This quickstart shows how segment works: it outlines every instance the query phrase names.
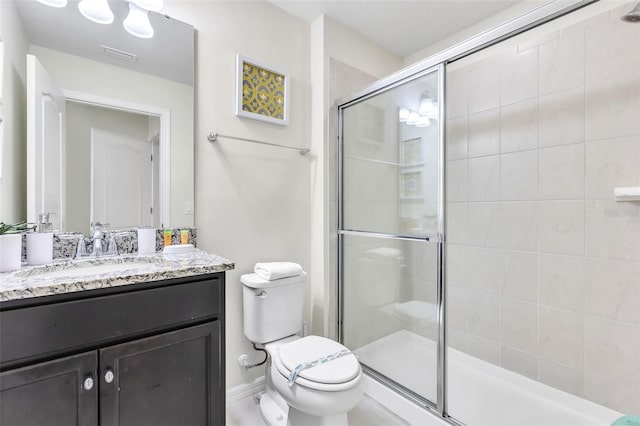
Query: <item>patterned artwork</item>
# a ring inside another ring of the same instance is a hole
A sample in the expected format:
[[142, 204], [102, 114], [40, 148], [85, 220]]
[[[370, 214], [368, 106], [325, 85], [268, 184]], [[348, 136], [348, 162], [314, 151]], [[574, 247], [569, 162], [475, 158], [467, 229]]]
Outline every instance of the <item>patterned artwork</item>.
[[406, 140], [402, 142], [401, 147], [401, 165], [414, 164], [418, 164], [423, 162], [422, 157], [422, 138], [416, 138], [414, 139]]
[[287, 114], [286, 96], [287, 86], [287, 77], [283, 74], [279, 73], [256, 64], [246, 58], [238, 57], [239, 84], [241, 78], [241, 84], [239, 96], [241, 96], [237, 110], [238, 115], [271, 122], [278, 124], [287, 124], [288, 119]]

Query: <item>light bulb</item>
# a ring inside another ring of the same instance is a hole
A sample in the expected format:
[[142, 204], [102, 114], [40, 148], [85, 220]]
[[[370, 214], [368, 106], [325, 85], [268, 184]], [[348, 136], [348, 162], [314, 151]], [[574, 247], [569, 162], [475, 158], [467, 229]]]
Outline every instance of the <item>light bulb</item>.
[[414, 125], [420, 117], [418, 113], [414, 112], [410, 112], [410, 113], [407, 118], [406, 123], [406, 124], [410, 125]]
[[149, 11], [154, 11], [156, 12], [162, 9], [163, 5], [163, 0], [133, 0], [133, 4], [134, 3], [141, 8], [146, 10]]
[[107, 0], [83, 0], [78, 3], [78, 8], [82, 15], [91, 21], [102, 24], [111, 24], [114, 19], [114, 15], [109, 6]]
[[127, 17], [123, 22], [123, 25], [126, 31], [137, 37], [144, 38], [152, 38], [154, 34], [154, 30], [149, 21], [147, 10], [141, 8], [133, 3], [129, 3], [129, 7], [130, 11]]
[[400, 108], [399, 111], [399, 121], [402, 122], [406, 122], [407, 119], [409, 115], [409, 110], [406, 108]]
[[67, 4], [67, 0], [36, 0], [40, 3], [49, 6], [58, 8], [62, 8], [66, 6]]

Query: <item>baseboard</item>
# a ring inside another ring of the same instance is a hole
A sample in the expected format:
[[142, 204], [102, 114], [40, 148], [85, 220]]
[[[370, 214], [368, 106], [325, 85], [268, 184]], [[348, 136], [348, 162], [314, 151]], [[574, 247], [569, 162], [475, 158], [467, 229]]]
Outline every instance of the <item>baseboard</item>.
[[262, 376], [249, 383], [242, 384], [226, 390], [226, 404], [230, 404], [244, 398], [263, 392], [265, 389], [265, 378], [266, 377]]

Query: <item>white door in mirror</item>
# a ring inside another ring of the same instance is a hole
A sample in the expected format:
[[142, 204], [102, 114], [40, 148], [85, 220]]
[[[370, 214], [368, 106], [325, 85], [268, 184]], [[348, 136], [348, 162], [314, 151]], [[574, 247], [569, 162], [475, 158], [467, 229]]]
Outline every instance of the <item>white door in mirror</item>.
[[65, 97], [42, 65], [34, 55], [27, 55], [27, 199], [27, 222], [35, 223], [39, 214], [45, 212], [53, 212], [53, 229], [64, 229], [66, 215], [64, 210], [65, 206], [65, 158], [63, 154], [65, 150], [65, 122], [66, 110]]

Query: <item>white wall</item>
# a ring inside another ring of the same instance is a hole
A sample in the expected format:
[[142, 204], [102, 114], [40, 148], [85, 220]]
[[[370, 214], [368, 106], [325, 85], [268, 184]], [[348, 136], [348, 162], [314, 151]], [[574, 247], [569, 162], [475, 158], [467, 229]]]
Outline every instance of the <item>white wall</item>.
[[[88, 235], [90, 223], [91, 171], [91, 128], [95, 127], [128, 135], [138, 140], [147, 140], [150, 125], [148, 116], [120, 111], [74, 102], [67, 102], [66, 111], [66, 157], [67, 161], [66, 180], [67, 184], [66, 193], [67, 231], [78, 232]], [[119, 173], [116, 169], [112, 173]]]
[[53, 50], [32, 45], [29, 52], [36, 56], [62, 89], [70, 90], [144, 105], [153, 106], [170, 110], [171, 118], [171, 190], [171, 227], [191, 226], [193, 222], [193, 215], [185, 213], [185, 203], [193, 201], [193, 116], [194, 94], [191, 86], [109, 65]]
[[[310, 104], [311, 86], [309, 64], [309, 25], [266, 2], [176, 2], [165, 4], [165, 13], [194, 25], [197, 31], [195, 171], [196, 180], [195, 199], [199, 247], [236, 261], [236, 269], [226, 274], [226, 367], [228, 389], [265, 374], [263, 367], [247, 373], [236, 364], [240, 353], [249, 353], [251, 363], [260, 360], [263, 354], [254, 351], [243, 333], [242, 297], [240, 275], [251, 272], [255, 263], [260, 261], [291, 260], [309, 269], [310, 156], [300, 156], [297, 151], [220, 138], [214, 145], [206, 140], [206, 135], [213, 131], [228, 135], [256, 139], [296, 147], [308, 147], [310, 143]], [[242, 54], [283, 71], [291, 78], [290, 124], [285, 127], [234, 116], [235, 82], [235, 54]]]
[[11, 2], [0, 2], [0, 36], [4, 42], [4, 50], [2, 80], [2, 112], [4, 123], [3, 142], [1, 146], [2, 156], [0, 187], [0, 221], [11, 223], [26, 220], [26, 56], [28, 45], [20, 18]]
[[313, 274], [311, 278], [312, 329], [314, 333], [332, 336], [335, 330], [334, 317], [335, 264], [331, 259], [335, 260], [335, 199], [336, 195], [335, 186], [336, 123], [335, 111], [332, 107], [336, 99], [363, 88], [366, 85], [399, 69], [402, 63], [400, 58], [324, 15], [315, 20], [311, 26], [311, 51], [313, 91], [312, 102], [312, 151], [313, 161], [311, 165], [311, 258]]

